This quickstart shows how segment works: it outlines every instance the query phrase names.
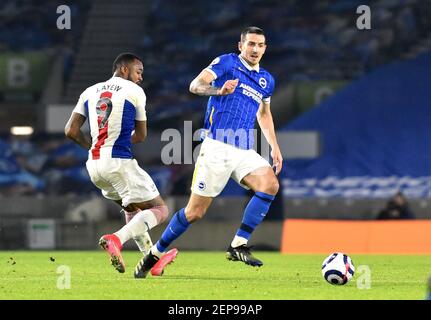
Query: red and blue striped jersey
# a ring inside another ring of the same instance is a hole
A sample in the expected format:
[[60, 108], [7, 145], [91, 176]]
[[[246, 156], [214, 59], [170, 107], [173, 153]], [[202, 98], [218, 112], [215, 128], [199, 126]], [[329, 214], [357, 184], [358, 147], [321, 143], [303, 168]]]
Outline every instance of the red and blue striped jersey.
[[89, 152], [89, 158], [94, 160], [102, 158], [120, 158], [129, 159], [133, 158], [131, 148], [131, 134], [135, 127], [135, 120], [140, 121], [146, 121], [146, 96], [142, 88], [132, 82], [119, 77], [113, 77], [105, 82], [98, 83], [88, 88], [81, 94], [77, 104], [73, 111], [86, 116], [89, 123], [92, 140], [92, 146]]

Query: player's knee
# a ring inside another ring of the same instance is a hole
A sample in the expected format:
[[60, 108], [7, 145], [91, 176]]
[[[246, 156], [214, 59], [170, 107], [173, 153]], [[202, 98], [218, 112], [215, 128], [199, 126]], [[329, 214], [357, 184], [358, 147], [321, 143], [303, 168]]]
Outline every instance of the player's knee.
[[274, 195], [274, 196], [278, 193], [279, 189], [279, 183], [277, 179], [276, 178], [272, 178], [267, 181], [263, 187], [263, 192], [268, 193], [266, 194]]
[[161, 209], [159, 209], [161, 213], [161, 221], [158, 223], [161, 223], [167, 220], [169, 213], [168, 207], [165, 205], [158, 207]]
[[203, 219], [201, 218], [205, 215], [205, 211], [204, 208], [200, 207], [188, 208], [188, 206], [185, 210], [185, 214], [188, 222], [191, 223], [192, 223], [198, 220]]
[[126, 211], [130, 213], [135, 212], [140, 210], [139, 206], [136, 205], [132, 203], [125, 207], [123, 207]]
[[167, 218], [169, 213], [168, 208], [166, 205], [160, 205], [162, 206], [158, 206], [151, 208], [151, 210], [155, 216], [158, 224], [163, 223]]

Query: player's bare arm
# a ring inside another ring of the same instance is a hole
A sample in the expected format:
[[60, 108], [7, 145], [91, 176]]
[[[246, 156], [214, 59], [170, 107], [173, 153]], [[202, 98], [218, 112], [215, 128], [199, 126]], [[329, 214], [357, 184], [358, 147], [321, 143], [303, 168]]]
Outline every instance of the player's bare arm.
[[131, 137], [131, 141], [133, 144], [143, 142], [147, 136], [147, 121], [135, 121], [135, 129]]
[[65, 127], [65, 135], [70, 139], [84, 148], [88, 150], [91, 148], [91, 144], [90, 137], [84, 134], [81, 129], [82, 125], [86, 122], [86, 117], [78, 113], [74, 112], [73, 112], [70, 118]]
[[214, 75], [204, 69], [191, 83], [189, 88], [190, 92], [191, 92], [197, 95], [204, 96], [222, 96], [232, 94], [235, 90], [238, 84], [238, 79], [232, 80], [227, 80], [224, 84], [222, 88], [218, 88], [211, 85], [214, 80]]
[[273, 165], [276, 168], [275, 173], [277, 175], [281, 172], [283, 159], [276, 137], [272, 115], [270, 108], [270, 103], [262, 102], [259, 107], [257, 114], [257, 120], [262, 131], [266, 139], [271, 147], [271, 156], [273, 160]]

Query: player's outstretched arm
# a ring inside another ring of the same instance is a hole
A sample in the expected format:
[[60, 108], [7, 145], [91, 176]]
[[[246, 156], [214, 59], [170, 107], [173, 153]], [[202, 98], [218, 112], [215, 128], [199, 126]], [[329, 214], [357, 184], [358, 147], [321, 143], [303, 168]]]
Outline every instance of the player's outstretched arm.
[[82, 125], [86, 122], [86, 117], [78, 113], [74, 112], [73, 112], [70, 118], [65, 127], [65, 133], [66, 137], [67, 137], [84, 148], [88, 150], [91, 148], [91, 142], [88, 136], [85, 135], [81, 130]]
[[238, 84], [238, 79], [232, 80], [227, 80], [224, 84], [222, 88], [218, 88], [211, 85], [215, 78], [213, 74], [209, 72], [204, 69], [191, 83], [189, 89], [191, 93], [202, 96], [216, 96], [232, 94]]

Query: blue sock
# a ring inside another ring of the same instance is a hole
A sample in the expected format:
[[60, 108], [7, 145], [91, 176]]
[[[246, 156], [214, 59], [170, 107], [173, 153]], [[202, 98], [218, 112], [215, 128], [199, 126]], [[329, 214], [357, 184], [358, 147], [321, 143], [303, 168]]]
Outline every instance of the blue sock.
[[186, 219], [184, 207], [173, 216], [164, 232], [161, 237], [156, 244], [157, 248], [160, 252], [164, 252], [169, 245], [182, 234], [186, 231], [190, 224]]
[[242, 237], [248, 240], [254, 230], [262, 221], [265, 217], [269, 209], [272, 202], [275, 198], [275, 196], [261, 192], [256, 192], [252, 199], [249, 202], [245, 210], [243, 218], [242, 223], [236, 234], [237, 236]]

